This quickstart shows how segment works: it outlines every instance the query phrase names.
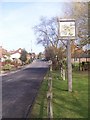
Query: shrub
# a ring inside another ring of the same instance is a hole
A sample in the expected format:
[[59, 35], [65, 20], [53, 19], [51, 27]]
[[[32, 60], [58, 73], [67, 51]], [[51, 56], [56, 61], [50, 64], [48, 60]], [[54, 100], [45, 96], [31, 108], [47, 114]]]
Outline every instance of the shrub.
[[6, 61], [4, 62], [8, 64], [12, 62], [11, 61], [10, 59], [6, 59], [8, 60], [4, 60]]
[[10, 64], [5, 64], [7, 65], [4, 65], [2, 69], [5, 70], [11, 70], [11, 68], [12, 68]]

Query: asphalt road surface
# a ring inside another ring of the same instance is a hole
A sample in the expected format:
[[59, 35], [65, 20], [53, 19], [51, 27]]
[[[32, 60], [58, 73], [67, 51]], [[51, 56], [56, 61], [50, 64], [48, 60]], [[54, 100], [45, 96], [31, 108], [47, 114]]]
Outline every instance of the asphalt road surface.
[[37, 95], [39, 89], [45, 75], [48, 69], [48, 64], [45, 62], [33, 62], [31, 65], [27, 66], [24, 68], [14, 73], [10, 73], [4, 76], [2, 76], [2, 118], [26, 118], [28, 114], [28, 112], [31, 108], [33, 103], [34, 103], [36, 95]]

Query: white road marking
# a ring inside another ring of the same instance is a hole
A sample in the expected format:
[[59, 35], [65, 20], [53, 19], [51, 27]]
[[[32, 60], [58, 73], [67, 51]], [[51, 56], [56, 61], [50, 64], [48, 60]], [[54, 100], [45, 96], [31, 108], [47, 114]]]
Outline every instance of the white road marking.
[[12, 81], [12, 79], [8, 79], [6, 82]]

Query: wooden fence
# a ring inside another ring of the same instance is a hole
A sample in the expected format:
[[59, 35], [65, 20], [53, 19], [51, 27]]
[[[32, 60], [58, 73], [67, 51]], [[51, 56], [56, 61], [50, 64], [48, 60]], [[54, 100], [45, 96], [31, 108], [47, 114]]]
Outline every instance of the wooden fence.
[[65, 68], [64, 70], [61, 66], [61, 76], [64, 81], [66, 78], [66, 73]]
[[49, 118], [53, 118], [53, 114], [52, 103], [52, 77], [49, 77], [48, 80], [48, 86], [47, 99], [47, 117]]

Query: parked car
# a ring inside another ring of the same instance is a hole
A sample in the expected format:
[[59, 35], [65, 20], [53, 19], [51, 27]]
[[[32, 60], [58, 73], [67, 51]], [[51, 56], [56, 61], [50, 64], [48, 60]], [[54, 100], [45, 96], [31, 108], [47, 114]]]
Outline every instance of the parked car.
[[42, 58], [41, 61], [49, 61], [45, 58]]

